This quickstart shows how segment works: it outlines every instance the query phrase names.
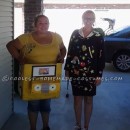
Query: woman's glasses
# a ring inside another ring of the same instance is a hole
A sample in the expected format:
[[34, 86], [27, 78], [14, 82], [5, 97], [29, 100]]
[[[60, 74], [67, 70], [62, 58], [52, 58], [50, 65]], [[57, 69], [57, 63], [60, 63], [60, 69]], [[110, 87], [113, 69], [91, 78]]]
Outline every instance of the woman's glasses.
[[95, 21], [95, 18], [89, 18], [87, 17], [82, 20], [86, 21]]

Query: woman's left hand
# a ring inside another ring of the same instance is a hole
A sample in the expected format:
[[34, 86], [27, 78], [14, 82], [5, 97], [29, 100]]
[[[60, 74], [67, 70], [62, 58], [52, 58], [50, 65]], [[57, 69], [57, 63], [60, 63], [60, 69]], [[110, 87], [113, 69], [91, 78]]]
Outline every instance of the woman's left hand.
[[95, 82], [96, 86], [99, 86], [101, 83], [101, 78], [96, 78]]
[[57, 56], [57, 63], [64, 63], [64, 58], [61, 54], [60, 52]]

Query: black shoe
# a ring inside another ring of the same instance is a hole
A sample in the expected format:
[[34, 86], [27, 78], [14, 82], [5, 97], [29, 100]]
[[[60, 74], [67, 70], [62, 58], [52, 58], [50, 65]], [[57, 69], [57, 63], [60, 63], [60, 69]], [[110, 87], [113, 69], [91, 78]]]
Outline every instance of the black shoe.
[[49, 129], [51, 128], [47, 127], [42, 130], [51, 130]]

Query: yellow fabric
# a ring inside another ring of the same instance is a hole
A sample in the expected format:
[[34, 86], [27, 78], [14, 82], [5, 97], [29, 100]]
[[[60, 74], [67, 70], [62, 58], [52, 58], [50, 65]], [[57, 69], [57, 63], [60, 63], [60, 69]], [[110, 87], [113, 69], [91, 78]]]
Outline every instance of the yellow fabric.
[[61, 43], [62, 43], [62, 39], [60, 35], [56, 33], [51, 33], [52, 35], [52, 43], [48, 44], [46, 44], [42, 45], [38, 43], [38, 42], [34, 40], [31, 33], [27, 33], [29, 34], [23, 34], [18, 37], [19, 40], [23, 47], [21, 51], [28, 64], [41, 64], [45, 63], [48, 64], [56, 63], [56, 59], [59, 52], [59, 48]]
[[[32, 67], [35, 67], [35, 65], [31, 64], [26, 64], [23, 66], [23, 70], [22, 77], [24, 80], [21, 80], [21, 85], [22, 85], [20, 89], [21, 94], [21, 98], [24, 100], [37, 100], [41, 99], [58, 98], [60, 95], [60, 79], [62, 71], [62, 63], [56, 63], [58, 64], [54, 64], [56, 68], [56, 76], [48, 77], [46, 76], [45, 78], [44, 76], [40, 78], [42, 79], [38, 78], [40, 77], [35, 77], [36, 79], [31, 80], [32, 78], [32, 74], [33, 72]], [[36, 91], [35, 87], [38, 86], [42, 87], [44, 83], [47, 83], [49, 88], [48, 87], [48, 92], [46, 92], [42, 90]], [[40, 64], [40, 66], [44, 66], [46, 64]], [[38, 67], [37, 64], [36, 67]], [[51, 87], [54, 86], [53, 88]]]

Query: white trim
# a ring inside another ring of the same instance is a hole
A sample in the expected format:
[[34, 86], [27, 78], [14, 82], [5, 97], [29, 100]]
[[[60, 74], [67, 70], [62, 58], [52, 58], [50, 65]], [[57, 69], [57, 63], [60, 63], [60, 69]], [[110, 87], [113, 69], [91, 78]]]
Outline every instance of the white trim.
[[130, 0], [44, 0], [43, 3], [46, 4], [126, 4], [130, 3]]

